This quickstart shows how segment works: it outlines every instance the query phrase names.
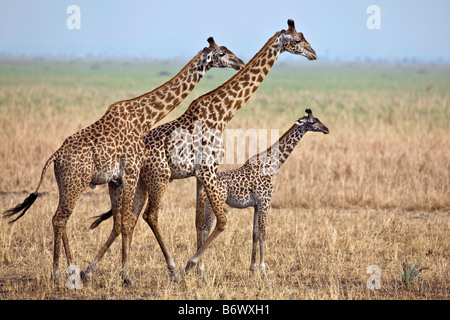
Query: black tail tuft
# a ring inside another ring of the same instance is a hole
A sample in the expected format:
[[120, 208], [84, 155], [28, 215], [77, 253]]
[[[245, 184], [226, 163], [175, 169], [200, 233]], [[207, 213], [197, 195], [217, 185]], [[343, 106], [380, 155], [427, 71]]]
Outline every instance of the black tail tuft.
[[[24, 201], [24, 202], [20, 204], [15, 207], [4, 212], [3, 213], [4, 217], [6, 218], [11, 217], [19, 213], [21, 214], [16, 218], [10, 221], [9, 224], [13, 223], [23, 216], [26, 212], [31, 206], [34, 203], [38, 196], [38, 193], [31, 193]], [[19, 212], [23, 211], [22, 212], [22, 213]]]
[[111, 216], [112, 218], [112, 209], [107, 212], [92, 218], [98, 218], [91, 224], [90, 229], [93, 229], [97, 227], [101, 222], [110, 218]]

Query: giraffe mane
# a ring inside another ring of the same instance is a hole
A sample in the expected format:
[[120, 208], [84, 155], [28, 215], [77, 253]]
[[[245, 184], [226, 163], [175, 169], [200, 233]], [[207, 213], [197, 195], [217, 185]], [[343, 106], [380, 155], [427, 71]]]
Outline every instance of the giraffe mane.
[[231, 82], [232, 82], [243, 73], [243, 72], [251, 67], [252, 62], [258, 58], [262, 52], [264, 52], [269, 45], [273, 42], [273, 40], [279, 36], [281, 32], [276, 32], [265, 44], [254, 56], [248, 63], [246, 63], [244, 67], [227, 81], [215, 89], [209, 92], [202, 95], [191, 103], [186, 111], [190, 110], [193, 106], [195, 106], [197, 102], [201, 100], [205, 97], [211, 94], [220, 90]]
[[262, 151], [257, 154], [248, 158], [245, 164], [247, 164], [251, 161], [253, 161], [254, 157], [260, 158], [262, 156], [271, 154], [272, 148], [278, 144], [280, 140], [281, 141], [284, 140], [288, 134], [290, 134], [297, 126], [297, 124], [293, 123], [295, 124], [291, 126], [289, 130], [288, 130], [275, 142], [266, 150]]
[[130, 99], [126, 99], [115, 103], [113, 105], [128, 101], [136, 100], [148, 95], [150, 95], [159, 90], [164, 86], [166, 85], [175, 79], [182, 73], [187, 69], [191, 67], [192, 63], [202, 54], [203, 50], [200, 50], [178, 73], [170, 79], [151, 91]]

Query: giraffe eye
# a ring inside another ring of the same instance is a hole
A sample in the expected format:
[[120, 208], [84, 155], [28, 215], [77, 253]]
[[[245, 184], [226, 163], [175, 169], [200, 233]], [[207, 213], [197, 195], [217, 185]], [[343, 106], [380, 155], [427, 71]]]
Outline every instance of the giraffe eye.
[[218, 56], [222, 57], [226, 54], [222, 52], [218, 54], [220, 55]]
[[295, 41], [298, 45], [301, 41], [302, 40], [295, 40]]

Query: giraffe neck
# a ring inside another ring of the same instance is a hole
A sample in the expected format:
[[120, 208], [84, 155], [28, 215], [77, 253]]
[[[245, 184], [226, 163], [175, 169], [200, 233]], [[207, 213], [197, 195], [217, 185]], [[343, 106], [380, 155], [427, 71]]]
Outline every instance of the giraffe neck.
[[249, 159], [247, 162], [251, 164], [257, 163], [259, 165], [263, 164], [265, 168], [266, 172], [263, 174], [270, 175], [274, 175], [285, 162], [295, 148], [306, 132], [302, 126], [299, 127], [297, 124], [294, 124], [288, 131], [284, 133], [282, 137], [265, 151]]
[[182, 102], [186, 97], [195, 87], [203, 76], [210, 68], [210, 65], [202, 65], [202, 51], [200, 51], [178, 74], [157, 88], [149, 92], [135, 98], [119, 102], [114, 104], [108, 109], [107, 113], [112, 113], [116, 116], [132, 121], [133, 127], [141, 132], [146, 133], [159, 121], [163, 118]]
[[270, 38], [258, 53], [247, 63], [245, 67], [225, 83], [216, 89], [202, 96], [192, 103], [186, 113], [196, 121], [200, 120], [205, 123], [207, 128], [214, 128], [223, 131], [227, 123], [232, 119], [235, 114], [257, 89], [268, 73], [278, 57], [283, 52], [283, 48], [279, 44], [279, 32]]

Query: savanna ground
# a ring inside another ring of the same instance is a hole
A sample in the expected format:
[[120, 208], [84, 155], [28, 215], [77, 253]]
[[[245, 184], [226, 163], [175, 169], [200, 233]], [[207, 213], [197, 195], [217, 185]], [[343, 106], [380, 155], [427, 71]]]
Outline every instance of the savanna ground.
[[[230, 209], [228, 227], [205, 254], [206, 272], [202, 277], [193, 272], [176, 284], [169, 281], [167, 269], [161, 252], [151, 231], [143, 220], [139, 220], [134, 234], [131, 261], [131, 275], [139, 288], [123, 288], [119, 274], [121, 241], [117, 240], [105, 256], [93, 280], [79, 290], [57, 289], [51, 279], [53, 240], [51, 220], [58, 203], [57, 187], [52, 171], [48, 171], [38, 199], [24, 217], [11, 226], [2, 218], [0, 224], [0, 299], [330, 299], [449, 299], [450, 295], [450, 69], [449, 65], [337, 64], [312, 62], [290, 63], [278, 61], [258, 90], [229, 124], [228, 129], [279, 129], [281, 135], [308, 107], [330, 130], [331, 134], [307, 133], [274, 179], [275, 189], [268, 218], [266, 249], [266, 266], [270, 280], [249, 273], [253, 209]], [[174, 75], [184, 63], [160, 61], [34, 60], [4, 58], [0, 63], [0, 212], [22, 201], [36, 187], [44, 163], [68, 136], [98, 119], [112, 102], [137, 96], [154, 88]], [[162, 229], [178, 268], [182, 268], [195, 251], [195, 179], [171, 182], [160, 215]], [[91, 218], [110, 209], [106, 186], [85, 192], [69, 221], [68, 232], [75, 263], [84, 270], [110, 233], [112, 221], [107, 221], [94, 230], [89, 230]], [[182, 113], [193, 99], [225, 82], [235, 72], [231, 70], [211, 70], [184, 102], [163, 121], [171, 120]], [[380, 271], [380, 289], [367, 289], [367, 267], [377, 265]], [[409, 284], [401, 280], [402, 266], [418, 265], [419, 275]], [[238, 167], [239, 164], [222, 166], [220, 170]]]

